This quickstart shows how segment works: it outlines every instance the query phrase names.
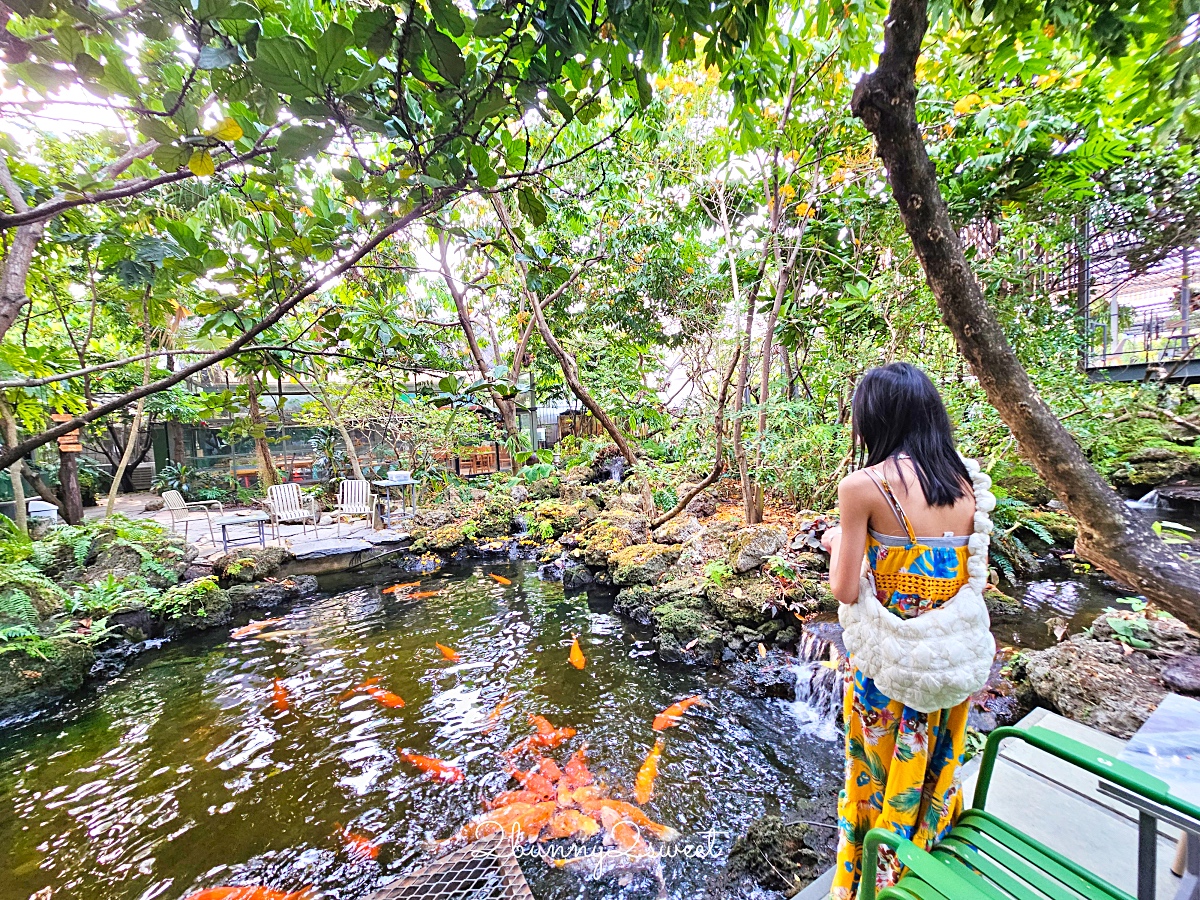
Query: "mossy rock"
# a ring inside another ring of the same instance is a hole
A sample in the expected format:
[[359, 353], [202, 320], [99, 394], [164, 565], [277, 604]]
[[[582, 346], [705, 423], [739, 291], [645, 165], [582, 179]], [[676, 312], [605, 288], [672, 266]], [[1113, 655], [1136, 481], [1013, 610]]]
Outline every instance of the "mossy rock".
[[653, 611], [658, 607], [675, 606], [703, 611], [710, 609], [705, 593], [707, 586], [706, 580], [698, 576], [686, 576], [654, 585], [634, 585], [623, 588], [615, 599], [614, 610], [620, 614], [646, 625], [654, 625]]
[[984, 600], [992, 621], [1003, 621], [1018, 618], [1024, 610], [1020, 602], [1004, 593], [992, 585], [988, 585], [983, 594]]
[[682, 544], [702, 531], [704, 527], [693, 514], [684, 514], [675, 517], [653, 531], [652, 537], [655, 542], [662, 544]]
[[276, 574], [284, 563], [293, 558], [291, 552], [281, 547], [273, 547], [257, 548], [250, 547], [232, 550], [213, 562], [213, 574], [222, 580], [233, 583], [248, 583], [261, 580]]
[[517, 509], [510, 496], [502, 494], [490, 497], [482, 511], [473, 518], [475, 525], [473, 535], [470, 526], [466, 526], [465, 532], [467, 539], [507, 537], [513, 533]]
[[818, 612], [829, 612], [838, 610], [838, 604], [831, 591], [827, 581], [819, 577], [806, 577], [802, 575], [785, 591], [784, 597], [789, 607], [799, 615], [806, 615]]
[[802, 822], [785, 823], [780, 817], [767, 815], [753, 822], [746, 833], [736, 839], [730, 851], [728, 869], [730, 876], [749, 876], [765, 889], [790, 895], [809, 883], [820, 873], [823, 865], [818, 853], [809, 846], [809, 826]]
[[1031, 470], [1017, 470], [997, 478], [996, 484], [1007, 496], [1032, 506], [1043, 506], [1054, 499], [1054, 494], [1040, 477]]
[[737, 577], [724, 582], [721, 586], [709, 585], [706, 593], [707, 599], [718, 616], [735, 625], [758, 625], [772, 618], [772, 609], [778, 599], [778, 589], [772, 581], [751, 577]]
[[114, 529], [102, 529], [93, 544], [89, 563], [80, 580], [89, 583], [103, 579], [109, 572], [122, 580], [138, 574], [154, 587], [164, 589], [178, 582], [198, 554], [198, 549], [184, 540], [181, 536], [165, 533], [158, 539], [143, 541], [123, 540]]
[[425, 532], [415, 539], [412, 548], [416, 552], [431, 551], [444, 553], [455, 550], [467, 542], [468, 538], [465, 532], [463, 523], [451, 523]]
[[166, 630], [174, 634], [207, 629], [228, 623], [232, 619], [233, 606], [230, 594], [219, 586], [215, 577], [206, 577], [183, 583], [169, 589], [151, 605], [152, 612], [165, 620]]
[[0, 655], [0, 718], [10, 712], [40, 704], [51, 698], [71, 693], [82, 686], [95, 660], [95, 653], [90, 646], [68, 637], [51, 639], [48, 658], [37, 658], [19, 650]]
[[1032, 520], [1042, 526], [1054, 538], [1056, 545], [1067, 547], [1073, 546], [1078, 533], [1077, 524], [1073, 517], [1066, 513], [1052, 510], [1034, 510], [1024, 514], [1025, 518]]
[[761, 524], [748, 526], [739, 530], [731, 540], [729, 552], [729, 562], [734, 572], [740, 574], [759, 568], [770, 557], [778, 554], [788, 545], [788, 536], [785, 527], [774, 525]]
[[529, 495], [534, 500], [543, 500], [560, 497], [561, 483], [557, 476], [541, 479], [529, 487]]
[[533, 511], [533, 525], [532, 530], [544, 535], [547, 530], [552, 537], [556, 538], [566, 533], [579, 524], [580, 520], [580, 506], [565, 502], [559, 499], [547, 499], [538, 502]]
[[678, 545], [648, 543], [632, 545], [610, 556], [610, 565], [614, 567], [613, 583], [618, 585], [647, 584], [657, 582], [678, 559], [682, 548]]
[[1170, 481], [1200, 474], [1200, 462], [1195, 455], [1182, 448], [1173, 448], [1161, 446], [1142, 447], [1123, 456], [1114, 470], [1111, 479], [1115, 485], [1130, 489], [1147, 490]]
[[588, 525], [579, 535], [577, 541], [584, 563], [594, 567], [607, 567], [613, 554], [637, 543], [644, 543], [648, 535], [648, 520], [642, 515], [620, 510], [607, 510]]

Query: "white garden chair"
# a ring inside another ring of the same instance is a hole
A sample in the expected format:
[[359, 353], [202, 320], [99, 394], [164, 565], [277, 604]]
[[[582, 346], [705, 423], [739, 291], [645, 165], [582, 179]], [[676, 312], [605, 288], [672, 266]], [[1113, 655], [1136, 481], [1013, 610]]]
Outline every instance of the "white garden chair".
[[369, 518], [372, 516], [374, 499], [371, 489], [371, 483], [365, 480], [348, 479], [339, 483], [337, 506], [332, 516], [337, 520], [337, 535], [341, 537], [341, 526], [344, 519], [365, 516]]
[[290, 483], [268, 487], [266, 499], [262, 502], [271, 518], [272, 527], [277, 540], [279, 536], [279, 524], [301, 523], [307, 534], [307, 526], [311, 525], [315, 537], [320, 519], [320, 512], [315, 499], [310, 498], [306, 500], [301, 493], [299, 485]]
[[183, 535], [186, 542], [188, 534], [188, 523], [190, 518], [203, 516], [207, 521], [210, 538], [215, 544], [215, 539], [211, 517], [211, 512], [214, 507], [220, 515], [224, 513], [223, 505], [219, 500], [187, 502], [178, 490], [167, 490], [162, 493], [164, 507], [171, 515], [171, 530], [175, 534], [177, 521], [183, 523]]

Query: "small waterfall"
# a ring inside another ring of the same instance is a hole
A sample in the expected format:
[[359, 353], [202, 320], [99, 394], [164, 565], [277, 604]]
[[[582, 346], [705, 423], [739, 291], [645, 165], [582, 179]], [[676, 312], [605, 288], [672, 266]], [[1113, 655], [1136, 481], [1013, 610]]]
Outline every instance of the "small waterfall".
[[799, 662], [792, 667], [797, 679], [793, 711], [800, 723], [802, 732], [824, 740], [836, 740], [841, 734], [838, 721], [843, 699], [843, 677], [836, 667], [839, 659], [846, 655], [841, 639], [841, 627], [835, 622], [815, 622], [805, 625], [798, 647]]
[[1137, 500], [1126, 500], [1126, 506], [1132, 509], [1150, 510], [1157, 509], [1159, 505], [1159, 492], [1156, 488]]

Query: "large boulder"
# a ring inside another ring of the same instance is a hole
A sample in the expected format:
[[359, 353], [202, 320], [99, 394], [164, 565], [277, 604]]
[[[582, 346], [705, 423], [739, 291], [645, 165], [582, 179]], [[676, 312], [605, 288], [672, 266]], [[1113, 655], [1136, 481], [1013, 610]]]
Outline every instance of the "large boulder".
[[732, 542], [738, 530], [737, 525], [731, 522], [714, 522], [685, 540], [683, 553], [680, 560], [682, 564], [702, 567], [707, 563], [714, 560], [727, 560]]
[[651, 538], [656, 542], [662, 544], [682, 544], [705, 528], [694, 515], [684, 514], [675, 517], [654, 530]]
[[1077, 525], [1075, 519], [1066, 513], [1052, 510], [1032, 510], [1025, 513], [1025, 517], [1041, 525], [1053, 538], [1057, 545], [1068, 547], [1073, 546], [1077, 535]]
[[610, 556], [610, 565], [614, 567], [613, 583], [622, 586], [636, 584], [649, 584], [657, 582], [678, 559], [682, 550], [679, 545], [649, 543], [632, 545]]
[[787, 822], [777, 816], [767, 815], [752, 823], [746, 833], [736, 839], [730, 851], [728, 863], [728, 877], [748, 876], [765, 889], [791, 895], [810, 882], [822, 871], [823, 862], [817, 851], [810, 846], [810, 826], [803, 821]]
[[278, 547], [252, 548], [238, 548], [228, 552], [212, 562], [212, 573], [223, 581], [236, 584], [247, 584], [254, 581], [260, 581], [277, 573], [284, 563], [293, 558], [291, 553], [286, 548]]
[[575, 545], [577, 557], [590, 566], [600, 568], [609, 566], [612, 556], [621, 550], [639, 543], [645, 543], [648, 537], [649, 523], [645, 516], [623, 510], [609, 509], [589, 523], [580, 533], [562, 538], [564, 546]]
[[1152, 446], [1139, 449], [1124, 456], [1113, 471], [1111, 479], [1116, 486], [1132, 490], [1147, 490], [1172, 480], [1200, 474], [1200, 461], [1193, 455], [1184, 450], [1158, 446]]
[[655, 585], [640, 584], [626, 587], [619, 592], [613, 607], [617, 612], [653, 629], [655, 643], [660, 657], [664, 662], [715, 663], [721, 659], [725, 645], [720, 623], [716, 621], [705, 595], [707, 583], [702, 576], [686, 576]]
[[133, 576], [139, 576], [152, 586], [163, 589], [177, 583], [198, 555], [198, 549], [193, 545], [186, 543], [182, 537], [168, 532], [154, 536], [147, 535], [142, 539], [124, 537], [121, 533], [121, 524], [102, 526], [92, 546], [88, 565], [79, 581], [86, 583], [102, 580], [110, 573], [124, 581]]
[[547, 499], [539, 502], [535, 506], [530, 530], [547, 540], [559, 537], [578, 525], [581, 520], [581, 506], [566, 502], [560, 499]]
[[1200, 655], [1184, 655], [1167, 664], [1162, 670], [1161, 677], [1166, 687], [1173, 691], [1184, 694], [1200, 695]]
[[716, 614], [722, 619], [736, 625], [758, 626], [775, 618], [775, 611], [780, 606], [781, 592], [774, 582], [757, 577], [737, 577], [722, 582], [719, 586], [715, 584], [709, 584], [706, 590], [706, 596]]
[[740, 529], [731, 541], [729, 551], [729, 562], [735, 574], [742, 574], [758, 568], [770, 557], [779, 554], [788, 543], [788, 535], [786, 529], [779, 525], [757, 524]]
[[1121, 643], [1091, 639], [1082, 635], [1074, 635], [1068, 640], [1048, 649], [1031, 653], [1024, 660], [1024, 672], [1037, 699], [1069, 718], [1119, 737], [1128, 738], [1144, 723], [1166, 693], [1156, 662], [1140, 652], [1128, 653]]
[[[691, 499], [685, 508], [685, 512], [698, 518], [703, 518], [713, 515], [717, 508], [717, 499], [706, 489]], [[682, 483], [677, 490], [677, 494], [681, 499], [695, 489], [696, 484]]]
[[446, 553], [456, 550], [468, 541], [467, 531], [469, 527], [462, 523], [453, 522], [416, 535], [413, 545], [415, 551], [431, 551], [441, 553]]

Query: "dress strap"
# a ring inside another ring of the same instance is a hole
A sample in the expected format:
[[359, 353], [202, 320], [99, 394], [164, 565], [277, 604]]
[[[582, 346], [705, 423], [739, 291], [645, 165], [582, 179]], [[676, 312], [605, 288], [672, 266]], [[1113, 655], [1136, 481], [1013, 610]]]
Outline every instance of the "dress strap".
[[900, 525], [904, 528], [910, 543], [916, 543], [916, 536], [910, 522], [901, 505], [895, 496], [885, 476], [878, 476], [867, 468], [867, 473], [888, 502]]

